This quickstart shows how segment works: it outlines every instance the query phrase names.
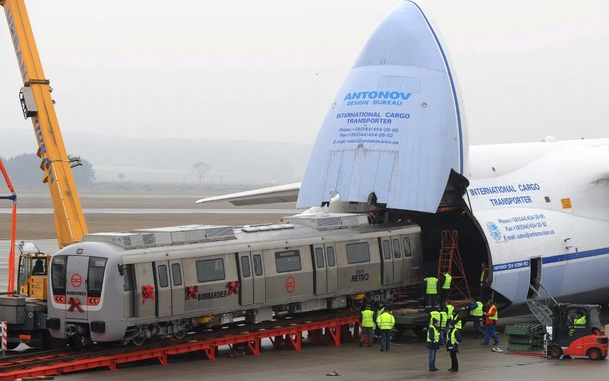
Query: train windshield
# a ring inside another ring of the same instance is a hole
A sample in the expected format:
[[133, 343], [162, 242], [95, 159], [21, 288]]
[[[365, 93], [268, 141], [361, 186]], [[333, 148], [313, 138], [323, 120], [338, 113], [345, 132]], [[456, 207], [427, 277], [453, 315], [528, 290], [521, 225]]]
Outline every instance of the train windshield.
[[88, 278], [87, 287], [87, 292], [89, 297], [97, 297], [101, 296], [104, 275], [107, 258], [90, 257], [89, 262]]
[[64, 295], [66, 286], [66, 256], [56, 256], [52, 258], [51, 271], [52, 285], [53, 293], [57, 295]]

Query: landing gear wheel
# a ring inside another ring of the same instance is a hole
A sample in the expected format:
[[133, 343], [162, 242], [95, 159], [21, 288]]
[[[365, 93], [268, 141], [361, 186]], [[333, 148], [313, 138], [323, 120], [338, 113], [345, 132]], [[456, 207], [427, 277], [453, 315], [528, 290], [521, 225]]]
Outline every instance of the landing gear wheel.
[[550, 356], [555, 359], [559, 359], [562, 356], [563, 352], [561, 347], [556, 345], [555, 345], [551, 347], [550, 352]]
[[135, 346], [141, 346], [145, 342], [145, 338], [143, 335], [139, 335], [137, 336], [136, 336], [131, 340], [132, 342]]
[[173, 335], [174, 338], [179, 340], [185, 337], [186, 331], [184, 330], [181, 330], [174, 332]]
[[591, 360], [600, 360], [602, 356], [601, 353], [601, 351], [597, 348], [592, 348], [588, 350], [587, 355]]

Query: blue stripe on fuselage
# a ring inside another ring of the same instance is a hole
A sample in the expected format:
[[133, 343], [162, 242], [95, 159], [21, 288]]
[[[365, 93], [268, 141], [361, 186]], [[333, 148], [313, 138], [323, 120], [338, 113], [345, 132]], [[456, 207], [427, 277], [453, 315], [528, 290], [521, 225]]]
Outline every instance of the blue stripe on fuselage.
[[[544, 256], [542, 258], [542, 264], [547, 264], [561, 262], [569, 260], [574, 260], [597, 256], [605, 255], [609, 254], [609, 247], [590, 250], [573, 253]], [[518, 269], [529, 266], [530, 264], [529, 259], [511, 262], [510, 262], [493, 265], [493, 270], [494, 272]]]

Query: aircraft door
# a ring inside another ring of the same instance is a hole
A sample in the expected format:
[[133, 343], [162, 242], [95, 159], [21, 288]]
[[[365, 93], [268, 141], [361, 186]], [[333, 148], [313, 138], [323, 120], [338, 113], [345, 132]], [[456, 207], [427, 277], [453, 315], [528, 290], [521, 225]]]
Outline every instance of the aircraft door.
[[326, 256], [326, 260], [327, 268], [326, 266], [327, 280], [327, 293], [333, 293], [337, 292], [338, 287], [337, 282], [338, 273], [336, 263], [336, 259], [334, 246], [327, 245], [325, 246]]
[[392, 237], [393, 264], [393, 283], [402, 283], [403, 279], [403, 252], [399, 237]]
[[89, 267], [89, 257], [85, 256], [67, 256], [66, 287], [66, 319], [75, 320], [87, 320], [88, 316], [87, 307], [87, 279]]
[[185, 288], [183, 284], [183, 277], [181, 260], [173, 260], [169, 262], [170, 267], [171, 283], [172, 315], [180, 315], [184, 313], [185, 309]]
[[171, 316], [172, 310], [172, 290], [169, 282], [168, 267], [168, 261], [161, 261], [159, 262], [154, 262], [155, 274], [155, 280], [157, 293], [156, 300], [156, 313], [157, 317], [164, 317]]
[[386, 285], [394, 283], [393, 280], [393, 263], [390, 240], [388, 238], [384, 238], [380, 240], [381, 242], [381, 250], [382, 278], [382, 284]]
[[316, 295], [322, 295], [327, 293], [327, 274], [323, 244], [311, 245], [312, 250], [314, 269], [315, 288], [314, 291]]
[[254, 303], [264, 303], [266, 297], [265, 292], [266, 286], [265, 282], [266, 282], [264, 271], [264, 267], [263, 263], [262, 252], [252, 252], [253, 272], [253, 293]]
[[239, 295], [239, 300], [241, 305], [244, 306], [250, 305], [254, 303], [254, 282], [251, 269], [251, 260], [249, 252], [245, 252], [236, 254], [238, 259], [239, 269], [239, 280], [241, 285]]

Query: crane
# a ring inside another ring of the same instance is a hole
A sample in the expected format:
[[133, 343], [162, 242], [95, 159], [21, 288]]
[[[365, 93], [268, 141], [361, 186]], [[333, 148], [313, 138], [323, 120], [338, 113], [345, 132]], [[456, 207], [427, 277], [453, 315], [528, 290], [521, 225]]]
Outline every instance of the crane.
[[[37, 154], [41, 159], [40, 168], [44, 171], [43, 182], [48, 184], [54, 208], [54, 218], [59, 248], [81, 241], [83, 236], [87, 233], [87, 227], [71, 168], [79, 164], [78, 159], [69, 157], [66, 151], [51, 95], [52, 89], [49, 81], [44, 74], [41, 62], [32, 31], [24, 0], [0, 0], [0, 4], [4, 9], [19, 68], [23, 82], [19, 97], [24, 117], [31, 119], [38, 146]], [[40, 299], [46, 299], [46, 287], [47, 267], [49, 256], [41, 253], [28, 254], [22, 253], [19, 263], [19, 292]], [[39, 260], [44, 260], [44, 270], [39, 274], [33, 274], [34, 263], [40, 264]], [[32, 296], [32, 287], [35, 283], [44, 288], [34, 287], [37, 291]], [[14, 278], [14, 270], [9, 275], [9, 286]]]

